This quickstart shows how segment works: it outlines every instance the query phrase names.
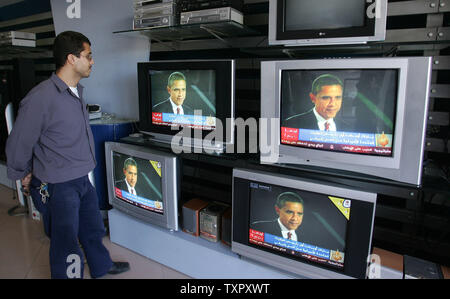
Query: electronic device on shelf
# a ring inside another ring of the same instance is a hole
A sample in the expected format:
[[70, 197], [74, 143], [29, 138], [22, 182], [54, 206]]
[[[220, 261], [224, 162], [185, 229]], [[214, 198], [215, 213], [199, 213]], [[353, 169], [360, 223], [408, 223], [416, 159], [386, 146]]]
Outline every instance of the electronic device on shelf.
[[199, 214], [200, 216], [199, 222], [200, 224], [200, 237], [212, 242], [218, 242], [221, 240], [222, 224], [222, 216], [225, 211], [230, 206], [217, 202], [210, 202], [208, 206], [201, 210]]
[[312, 278], [365, 278], [370, 254], [376, 203], [376, 194], [351, 189], [337, 185], [328, 185], [318, 181], [266, 172], [241, 169], [234, 169], [233, 173], [232, 232], [232, 251], [243, 256], [303, 277]]
[[221, 242], [228, 246], [231, 246], [231, 239], [232, 231], [231, 233], [232, 225], [232, 210], [230, 206], [222, 215], [221, 232]]
[[[387, 179], [395, 183], [404, 183], [417, 186], [421, 185], [422, 167], [431, 73], [431, 57], [397, 57], [395, 58], [372, 58], [264, 61], [261, 65], [261, 119], [272, 120], [272, 124], [260, 130], [260, 162], [283, 166], [306, 166], [310, 169], [321, 169], [329, 172], [350, 174], [354, 176], [372, 179]], [[319, 86], [318, 82], [325, 82], [331, 80], [328, 87], [338, 87], [340, 99], [339, 104], [329, 96], [320, 100], [328, 105], [326, 114], [313, 100], [318, 96], [313, 94], [312, 89]], [[334, 119], [336, 129], [326, 131], [324, 127], [320, 128], [313, 112], [313, 106], [316, 114], [321, 114]]]
[[204, 23], [224, 21], [233, 21], [238, 23], [243, 24], [244, 19], [243, 14], [239, 11], [231, 7], [222, 7], [220, 8], [216, 8], [199, 10], [195, 11], [182, 12], [180, 16], [180, 24], [182, 25], [191, 24]]
[[[140, 118], [139, 130], [156, 141], [172, 144], [172, 149], [183, 147], [205, 149], [212, 152], [223, 152], [226, 146], [234, 145], [234, 126], [228, 119], [234, 119], [234, 82], [235, 60], [178, 60], [176, 61], [154, 61], [138, 63], [139, 114]], [[179, 83], [184, 91], [179, 99], [172, 100], [172, 91], [181, 90], [177, 87], [168, 88], [170, 78], [176, 78], [172, 82]], [[176, 101], [181, 105], [179, 111], [173, 107]]]
[[36, 47], [36, 34], [34, 33], [19, 31], [6, 31], [4, 32], [0, 32], [0, 46], [17, 46], [32, 47]]
[[182, 207], [182, 230], [187, 233], [191, 234], [195, 236], [200, 236], [200, 211], [205, 208], [208, 204], [208, 202], [198, 198], [194, 198], [185, 203]]
[[335, 1], [321, 0], [269, 0], [269, 26], [268, 39], [270, 45], [302, 46], [313, 45], [350, 44], [358, 44], [376, 41], [380, 41], [385, 40], [387, 12], [387, 0], [339, 0]]
[[[178, 200], [180, 196], [180, 172], [178, 159], [175, 155], [140, 146], [114, 142], [105, 142], [105, 150], [107, 181], [109, 202], [113, 207], [119, 210], [143, 221], [173, 230], [178, 230]], [[134, 191], [129, 188], [134, 186]]]
[[181, 12], [195, 11], [197, 10], [217, 8], [224, 7], [231, 7], [237, 10], [242, 12], [244, 1], [242, 0], [187, 0], [179, 0], [178, 3]]
[[133, 29], [140, 29], [145, 28], [160, 27], [173, 26], [179, 24], [179, 15], [178, 5], [176, 0], [168, 1], [170, 0], [147, 0], [145, 1], [140, 1], [134, 2], [133, 9], [134, 7], [134, 12]]

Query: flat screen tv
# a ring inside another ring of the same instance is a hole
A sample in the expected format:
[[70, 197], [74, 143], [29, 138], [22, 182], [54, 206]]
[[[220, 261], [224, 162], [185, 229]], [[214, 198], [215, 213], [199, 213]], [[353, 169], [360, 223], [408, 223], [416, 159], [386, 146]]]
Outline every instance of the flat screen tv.
[[138, 64], [138, 75], [140, 131], [152, 137], [157, 141], [169, 143], [175, 142], [174, 136], [183, 137], [182, 141], [190, 146], [211, 148], [221, 151], [225, 147], [234, 143], [234, 127], [228, 119], [234, 119], [234, 80], [235, 64], [234, 60], [184, 60], [172, 61], [152, 61]]
[[431, 57], [399, 57], [390, 58], [331, 59], [319, 60], [294, 60], [261, 62], [261, 118], [271, 120], [272, 125], [260, 130], [260, 162], [320, 167], [329, 171], [342, 170], [347, 174], [374, 179], [382, 178], [398, 183], [421, 185], [422, 166], [431, 72]]
[[241, 169], [233, 169], [233, 196], [232, 251], [244, 256], [305, 278], [366, 278], [371, 245], [376, 201], [376, 194], [345, 188], [335, 185], [326, 185], [316, 181], [265, 172]]
[[180, 194], [180, 171], [177, 157], [175, 155], [161, 152], [146, 147], [114, 142], [105, 142], [106, 168], [109, 202], [113, 207], [132, 216], [144, 221], [150, 223], [173, 230], [178, 230], [178, 201]]
[[387, 10], [387, 0], [269, 0], [269, 32], [268, 37], [270, 45], [302, 46], [313, 45], [352, 44], [358, 44], [376, 41], [381, 41], [385, 39]]

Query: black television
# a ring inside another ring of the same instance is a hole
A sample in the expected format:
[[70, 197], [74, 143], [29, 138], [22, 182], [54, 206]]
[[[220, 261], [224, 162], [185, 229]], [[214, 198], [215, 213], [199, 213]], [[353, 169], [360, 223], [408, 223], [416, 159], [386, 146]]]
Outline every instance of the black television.
[[370, 255], [377, 194], [347, 188], [337, 185], [330, 185], [307, 179], [259, 171], [234, 168], [233, 172], [232, 233], [232, 251], [243, 256], [289, 272], [300, 278], [366, 278]]
[[171, 60], [169, 61], [154, 61], [138, 63], [139, 115], [139, 130], [154, 140], [171, 144], [173, 149], [182, 141], [184, 146], [188, 146], [204, 148], [218, 152], [224, 151], [226, 147], [234, 144], [234, 125], [229, 120], [234, 118], [234, 82], [235, 60]]
[[270, 45], [302, 46], [313, 45], [354, 44], [358, 44], [376, 41], [381, 41], [385, 39], [387, 10], [387, 0], [269, 0], [269, 30], [268, 37]]
[[175, 155], [159, 151], [145, 147], [116, 142], [105, 142], [105, 149], [106, 169], [109, 203], [115, 208], [141, 220], [150, 223], [173, 230], [178, 230], [178, 200], [180, 197], [180, 172], [178, 159]]

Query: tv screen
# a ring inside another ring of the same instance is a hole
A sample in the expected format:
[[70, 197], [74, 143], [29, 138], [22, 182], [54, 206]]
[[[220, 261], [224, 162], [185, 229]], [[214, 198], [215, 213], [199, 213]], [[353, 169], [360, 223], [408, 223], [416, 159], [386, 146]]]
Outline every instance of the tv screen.
[[117, 198], [141, 208], [158, 213], [163, 214], [164, 212], [164, 208], [162, 200], [162, 188], [161, 184], [162, 180], [161, 163], [160, 161], [147, 160], [140, 158], [123, 154], [117, 152], [113, 152], [114, 174], [114, 182], [115, 194]]
[[392, 156], [392, 150], [395, 128], [395, 113], [397, 109], [398, 79], [400, 72], [396, 69], [361, 69], [341, 70], [337, 69], [329, 70], [286, 70], [281, 73], [281, 144], [331, 151], [349, 152], [380, 156]]
[[116, 209], [140, 220], [166, 228], [173, 230], [178, 230], [178, 200], [180, 196], [180, 183], [181, 179], [178, 159], [175, 155], [146, 147], [133, 145], [119, 142], [105, 142], [105, 155], [106, 169], [109, 203]]
[[316, 45], [347, 44], [354, 44], [365, 43], [375, 41], [381, 41], [385, 39], [387, 10], [387, 0], [335, 0], [331, 1], [323, 0], [269, 0], [269, 44], [274, 45], [299, 46]]
[[351, 213], [351, 199], [336, 197], [331, 195], [286, 188], [280, 186], [255, 182], [250, 182], [250, 217], [249, 242], [261, 246], [289, 255], [302, 258], [308, 261], [340, 269], [344, 267], [346, 247], [346, 232]]
[[216, 70], [197, 70], [181, 69], [176, 71], [170, 70], [149, 70], [152, 106], [152, 123], [156, 125], [165, 125], [167, 126], [176, 125], [205, 130], [211, 130], [215, 128], [216, 104]]
[[326, 184], [316, 180], [248, 169], [233, 169], [233, 234], [232, 251], [304, 277], [313, 278], [333, 278], [348, 277], [365, 278], [368, 259], [370, 254], [376, 198], [376, 194], [350, 189], [337, 184]]
[[[302, 30], [327, 29], [347, 28], [354, 27], [361, 27], [365, 25], [366, 1], [356, 0], [346, 0], [345, 5], [340, 1], [318, 0], [286, 0], [284, 10], [285, 17], [284, 19], [284, 27], [286, 31]], [[312, 11], [321, 13], [311, 13]]]
[[[234, 126], [227, 119], [234, 119], [234, 60], [163, 60], [138, 63], [139, 115], [139, 131], [158, 142], [173, 143], [175, 135], [182, 136], [183, 146], [205, 146], [218, 151], [223, 150], [225, 146], [234, 144]], [[212, 145], [202, 142], [208, 137]]]
[[294, 167], [305, 166], [309, 170], [354, 177], [372, 181], [382, 181], [397, 184], [421, 185], [421, 178], [431, 73], [431, 57], [390, 57], [388, 58], [364, 58], [266, 61], [261, 63], [261, 123], [271, 121], [271, 126], [260, 126], [260, 161], [284, 167]]

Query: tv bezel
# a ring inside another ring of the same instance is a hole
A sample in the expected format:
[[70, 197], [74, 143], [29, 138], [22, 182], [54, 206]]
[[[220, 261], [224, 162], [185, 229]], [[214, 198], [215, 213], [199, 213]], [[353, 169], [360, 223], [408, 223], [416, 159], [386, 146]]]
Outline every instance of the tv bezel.
[[[113, 207], [134, 217], [143, 221], [176, 231], [179, 229], [178, 220], [178, 200], [180, 197], [180, 168], [178, 159], [175, 155], [140, 146], [116, 142], [105, 142], [105, 150], [106, 170], [109, 202]], [[125, 201], [115, 196], [114, 169], [113, 152], [142, 159], [157, 161], [161, 163], [161, 169], [162, 177], [161, 179], [163, 207], [163, 214], [141, 208]]]
[[365, 69], [398, 69], [398, 83], [396, 116], [393, 136], [392, 157], [365, 155], [347, 152], [338, 152], [291, 146], [280, 143], [280, 127], [260, 131], [260, 148], [267, 148], [266, 142], [270, 142], [273, 152], [260, 154], [260, 163], [306, 165], [348, 171], [359, 177], [363, 174], [417, 186], [421, 185], [422, 168], [431, 73], [431, 57], [397, 57], [395, 58], [373, 58], [339, 59], [268, 61], [261, 63], [261, 118], [277, 119], [276, 124], [281, 127], [281, 75], [283, 70], [336, 70]]
[[[303, 178], [254, 170], [234, 168], [233, 173], [233, 198], [232, 205], [233, 209], [232, 240], [232, 251], [241, 255], [302, 277], [317, 279], [354, 278], [365, 278], [367, 274], [367, 268], [372, 246], [372, 239], [374, 224], [377, 194], [343, 187], [336, 185], [329, 185]], [[349, 224], [347, 228], [345, 261], [343, 270], [339, 270], [292, 257], [275, 253], [269, 249], [248, 242], [249, 230], [249, 209], [250, 193], [244, 194], [236, 184], [245, 184], [249, 186], [251, 182], [264, 183], [294, 189], [351, 199], [353, 207], [355, 201], [359, 201], [361, 214], [355, 216], [355, 210], [351, 210]]]
[[[162, 60], [137, 63], [138, 77], [139, 107], [139, 128], [140, 132], [153, 137], [155, 141], [167, 143], [171, 143], [174, 136], [182, 131], [185, 127], [182, 126], [176, 127], [152, 124], [152, 103], [149, 70], [168, 70], [179, 71], [188, 69], [197, 70], [214, 70], [216, 75], [216, 119], [221, 120], [223, 131], [220, 139], [220, 134], [214, 138], [212, 147], [217, 151], [221, 151], [227, 146], [234, 144], [234, 127], [232, 122], [227, 122], [227, 118], [234, 119], [235, 95], [235, 60], [231, 59], [224, 59], [206, 60], [199, 59], [195, 60]], [[183, 136], [183, 141], [196, 147], [204, 147], [203, 141], [207, 135], [217, 129], [217, 126], [214, 130], [192, 129], [190, 137]]]
[[[269, 45], [301, 46], [320, 45], [347, 44], [363, 44], [368, 42], [381, 41], [385, 40], [386, 31], [387, 9], [387, 0], [373, 0], [381, 6], [377, 11], [378, 15], [373, 18], [369, 18], [366, 11], [365, 17], [365, 25], [361, 27], [329, 29], [315, 29], [288, 31], [284, 30], [284, 20], [285, 0], [269, 0], [269, 16], [268, 37]], [[366, 10], [368, 6], [373, 4], [366, 1]]]

